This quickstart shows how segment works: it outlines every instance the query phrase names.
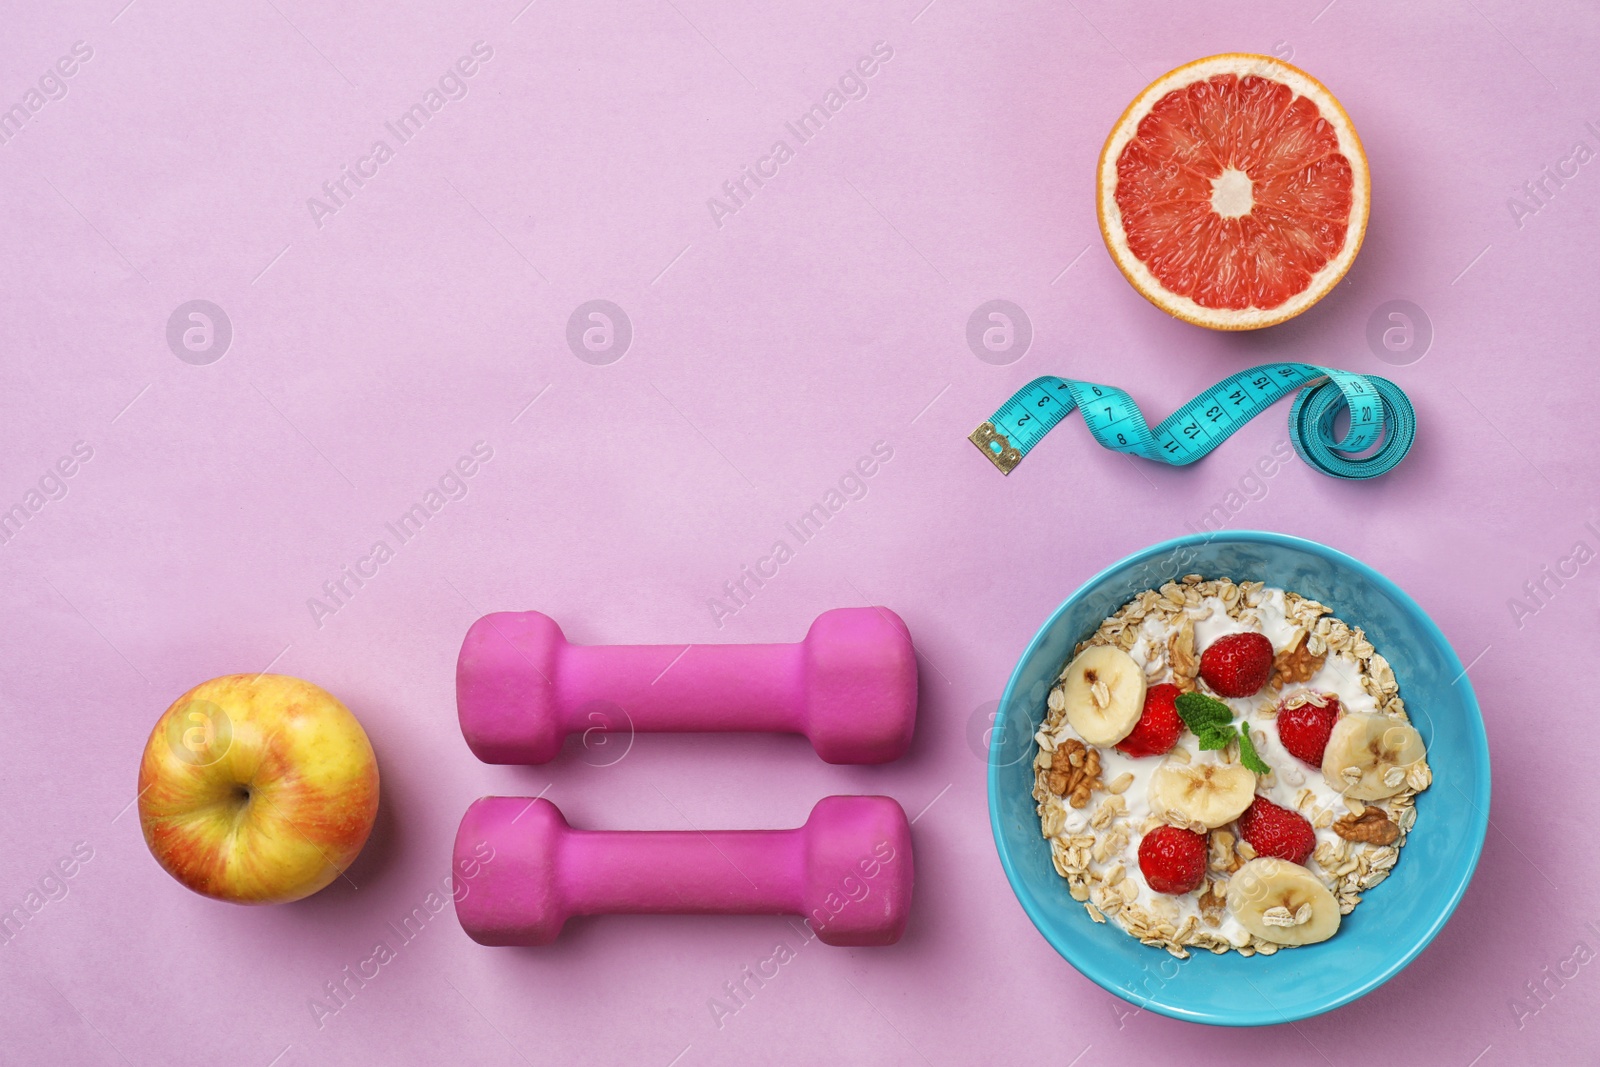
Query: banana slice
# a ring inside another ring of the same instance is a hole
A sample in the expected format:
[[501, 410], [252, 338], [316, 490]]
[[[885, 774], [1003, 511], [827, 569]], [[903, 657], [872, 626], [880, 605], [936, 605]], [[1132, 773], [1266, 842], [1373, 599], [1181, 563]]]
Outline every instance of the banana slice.
[[1332, 892], [1307, 868], [1289, 861], [1270, 857], [1259, 857], [1245, 863], [1232, 875], [1227, 888], [1227, 907], [1232, 916], [1256, 938], [1281, 945], [1296, 946], [1324, 941], [1336, 934], [1341, 921], [1339, 904]]
[[1085, 648], [1063, 672], [1062, 683], [1066, 720], [1085, 742], [1099, 746], [1115, 745], [1131, 733], [1142, 715], [1146, 689], [1146, 679], [1143, 671], [1130, 655], [1119, 648], [1104, 645]]
[[1148, 802], [1153, 814], [1174, 825], [1189, 827], [1215, 828], [1234, 820], [1250, 805], [1255, 795], [1256, 775], [1243, 765], [1210, 761], [1186, 763], [1167, 758], [1152, 773], [1148, 788]]
[[1410, 725], [1381, 714], [1359, 713], [1344, 716], [1336, 723], [1325, 749], [1322, 772], [1328, 784], [1346, 796], [1364, 801], [1379, 800], [1395, 795], [1404, 789], [1415, 765], [1425, 757], [1425, 745], [1418, 731]]

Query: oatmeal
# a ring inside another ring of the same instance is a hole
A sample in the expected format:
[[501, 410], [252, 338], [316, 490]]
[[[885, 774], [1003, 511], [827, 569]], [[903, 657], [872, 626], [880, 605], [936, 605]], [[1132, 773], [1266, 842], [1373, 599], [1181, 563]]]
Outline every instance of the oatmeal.
[[1416, 818], [1415, 797], [1432, 781], [1420, 734], [1410, 725], [1393, 671], [1360, 630], [1331, 616], [1327, 607], [1289, 591], [1192, 575], [1132, 599], [1077, 648], [1049, 694], [1047, 715], [1036, 737], [1034, 798], [1056, 869], [1090, 917], [1184, 958], [1192, 948], [1251, 955], [1324, 940], [1392, 869]]

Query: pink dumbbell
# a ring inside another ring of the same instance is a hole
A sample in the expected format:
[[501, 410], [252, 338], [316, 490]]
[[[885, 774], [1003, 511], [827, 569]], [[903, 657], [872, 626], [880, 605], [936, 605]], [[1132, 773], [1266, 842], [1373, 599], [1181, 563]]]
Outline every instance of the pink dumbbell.
[[[568, 644], [555, 620], [539, 612], [493, 613], [475, 621], [464, 639], [457, 665], [457, 710], [466, 741], [478, 758], [488, 763], [536, 764], [555, 758], [567, 734], [589, 730], [661, 732], [726, 731], [791, 732], [807, 735], [819, 755], [829, 763], [867, 764], [891, 761], [905, 753], [913, 734], [917, 700], [916, 662], [909, 633], [902, 619], [886, 608], [844, 608], [823, 612], [800, 644], [726, 645], [585, 646]], [[595, 708], [622, 708], [627, 717], [597, 714]]]
[[846, 946], [893, 945], [904, 933], [914, 884], [909, 822], [897, 801], [883, 796], [831, 796], [818, 801], [804, 826], [797, 829], [758, 831], [593, 831], [572, 829], [554, 803], [540, 799], [485, 797], [471, 804], [459, 828], [453, 852], [458, 873], [455, 891], [457, 915], [468, 936], [484, 945], [543, 945], [555, 940], [568, 916], [631, 913], [797, 914], [805, 917], [823, 943]]

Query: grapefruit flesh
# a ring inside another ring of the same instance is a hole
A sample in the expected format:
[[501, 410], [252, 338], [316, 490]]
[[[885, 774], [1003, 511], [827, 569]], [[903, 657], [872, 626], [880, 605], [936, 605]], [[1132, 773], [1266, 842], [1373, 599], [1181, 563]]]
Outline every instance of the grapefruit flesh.
[[1365, 231], [1369, 190], [1366, 162], [1350, 119], [1329, 92], [1307, 74], [1268, 56], [1229, 55], [1197, 61], [1160, 78], [1135, 100], [1113, 130], [1101, 158], [1099, 207], [1103, 234], [1117, 265], [1143, 295], [1176, 317], [1217, 329], [1250, 329], [1279, 322], [1306, 309], [1335, 285], [1351, 263]]

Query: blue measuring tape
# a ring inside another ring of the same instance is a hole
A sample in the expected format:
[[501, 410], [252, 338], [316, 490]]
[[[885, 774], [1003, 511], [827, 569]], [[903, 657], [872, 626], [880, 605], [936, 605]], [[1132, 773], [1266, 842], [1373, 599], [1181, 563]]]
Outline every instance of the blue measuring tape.
[[[1254, 367], [1229, 377], [1184, 405], [1152, 430], [1129, 395], [1114, 387], [1048, 376], [1033, 379], [968, 437], [1003, 474], [1009, 474], [1045, 435], [1075, 409], [1081, 410], [1089, 431], [1101, 446], [1118, 452], [1176, 466], [1190, 464], [1208, 454], [1245, 423], [1290, 392], [1298, 390], [1289, 414], [1289, 440], [1303, 461], [1323, 473], [1347, 479], [1369, 479], [1388, 472], [1406, 456], [1416, 435], [1415, 409], [1398, 386], [1384, 378], [1299, 363], [1275, 363]], [[1341, 410], [1349, 411], [1349, 429], [1341, 440], [1334, 437], [1334, 419]]]

